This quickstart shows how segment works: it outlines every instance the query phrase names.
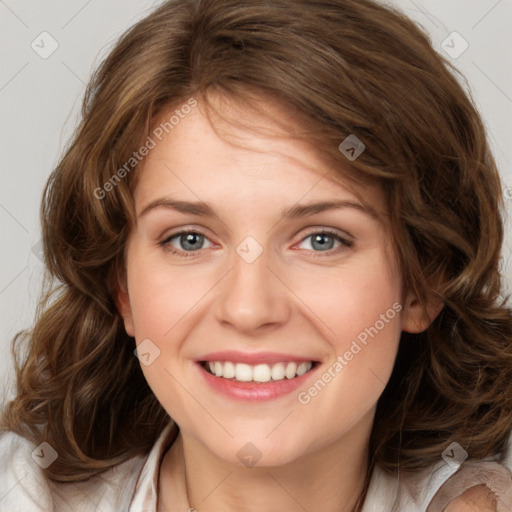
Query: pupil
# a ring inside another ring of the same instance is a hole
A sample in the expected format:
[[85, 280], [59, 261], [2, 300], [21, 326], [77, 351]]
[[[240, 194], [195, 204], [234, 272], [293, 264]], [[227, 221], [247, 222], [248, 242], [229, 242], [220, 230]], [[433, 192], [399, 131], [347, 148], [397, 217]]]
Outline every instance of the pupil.
[[[332, 248], [332, 237], [329, 235], [323, 234], [319, 234], [314, 237], [313, 245], [314, 247], [316, 243], [321, 244], [316, 248], [320, 248], [320, 250], [327, 250]], [[331, 238], [331, 243], [326, 242], [326, 238], [327, 239]]]
[[183, 247], [185, 248], [194, 249], [194, 243], [198, 243], [198, 238], [202, 236], [196, 233], [188, 233], [190, 234], [182, 235], [182, 239]]

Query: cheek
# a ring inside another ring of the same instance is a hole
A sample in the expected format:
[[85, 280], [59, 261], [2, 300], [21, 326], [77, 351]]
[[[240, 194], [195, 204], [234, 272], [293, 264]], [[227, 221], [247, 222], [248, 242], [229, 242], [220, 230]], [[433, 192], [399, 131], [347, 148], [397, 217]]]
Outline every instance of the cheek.
[[304, 288], [297, 294], [308, 297], [307, 306], [319, 316], [317, 323], [329, 345], [330, 356], [316, 380], [307, 389], [302, 389], [299, 402], [316, 417], [331, 417], [332, 434], [336, 435], [338, 425], [350, 424], [375, 405], [389, 379], [393, 368], [401, 333], [401, 306], [400, 283], [387, 269], [382, 260], [376, 258], [373, 265], [367, 264], [358, 269], [354, 267], [342, 269], [330, 280], [324, 280], [323, 286]]
[[129, 271], [130, 295], [137, 344], [150, 340], [153, 345], [148, 345], [156, 356], [149, 365], [141, 364], [141, 368], [149, 385], [163, 406], [169, 411], [177, 412], [176, 420], [181, 418], [179, 412], [190, 408], [190, 397], [181, 387], [180, 364], [181, 350], [186, 338], [183, 334], [193, 329], [197, 315], [201, 308], [208, 292], [219, 279], [210, 272], [205, 272], [195, 266], [170, 268], [160, 261], [152, 262], [148, 256], [141, 255], [133, 258], [133, 264]]
[[136, 342], [139, 347], [146, 346], [152, 355], [148, 365], [142, 356], [143, 350], [138, 348], [142, 371], [148, 384], [159, 401], [167, 411], [175, 411], [186, 410], [187, 403], [180, 389], [179, 383], [181, 379], [176, 372], [176, 366], [179, 362], [181, 344], [175, 334], [186, 320], [188, 314], [193, 307], [194, 295], [199, 295], [199, 291], [190, 286], [183, 291], [185, 283], [179, 272], [166, 272], [158, 265], [145, 264], [143, 269], [134, 265], [130, 278], [130, 294]]
[[[135, 336], [137, 340], [145, 338], [154, 338], [162, 341], [170, 336], [172, 332], [188, 315], [192, 314], [214, 283], [213, 277], [210, 272], [199, 269], [194, 266], [169, 268], [169, 266], [159, 262], [148, 264], [142, 268], [134, 264], [130, 278], [130, 294], [132, 311], [135, 325]], [[140, 257], [139, 261], [145, 260]], [[147, 257], [145, 261], [150, 261]]]
[[320, 268], [317, 275], [312, 274], [308, 279], [304, 279], [304, 272], [295, 274], [292, 286], [307, 308], [312, 312], [309, 316], [329, 342], [333, 350], [338, 354], [348, 350], [351, 341], [359, 337], [364, 343], [365, 335], [369, 337], [368, 331], [375, 335], [375, 328], [383, 334], [382, 338], [394, 338], [399, 335], [401, 288], [399, 280], [388, 267], [384, 255], [379, 251], [373, 251], [356, 262], [335, 268], [329, 274]]

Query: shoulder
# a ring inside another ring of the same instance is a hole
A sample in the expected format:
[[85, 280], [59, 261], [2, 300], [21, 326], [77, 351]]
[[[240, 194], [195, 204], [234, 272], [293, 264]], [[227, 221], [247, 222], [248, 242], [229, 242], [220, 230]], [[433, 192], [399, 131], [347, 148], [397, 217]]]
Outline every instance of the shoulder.
[[41, 466], [36, 460], [44, 460], [44, 449], [43, 456], [36, 458], [36, 447], [26, 439], [12, 432], [5, 431], [0, 433], [0, 510], [30, 510], [35, 512], [53, 510], [51, 492]]
[[401, 471], [387, 475], [382, 468], [375, 467], [369, 489], [368, 498], [363, 512], [379, 512], [397, 510], [403, 510], [409, 512], [489, 512], [512, 512], [512, 473], [508, 467], [494, 460], [486, 459], [484, 460], [467, 460], [460, 464], [448, 464], [443, 460], [419, 471]]
[[471, 512], [475, 511], [482, 512], [496, 512], [509, 511], [512, 504], [512, 473], [506, 466], [495, 461], [485, 460], [478, 461], [466, 461], [442, 484], [430, 503], [427, 512], [442, 510], [446, 512]]
[[443, 512], [496, 512], [496, 499], [490, 489], [484, 485], [479, 485], [469, 489], [449, 503]]
[[37, 512], [46, 512], [50, 510], [73, 510], [77, 512], [91, 512], [128, 509], [141, 468], [145, 460], [144, 456], [134, 457], [100, 474], [82, 482], [61, 483], [52, 481], [47, 478], [43, 469], [53, 462], [58, 454], [50, 445], [44, 444], [37, 446], [16, 433], [4, 431], [0, 433], [0, 510], [9, 510]]

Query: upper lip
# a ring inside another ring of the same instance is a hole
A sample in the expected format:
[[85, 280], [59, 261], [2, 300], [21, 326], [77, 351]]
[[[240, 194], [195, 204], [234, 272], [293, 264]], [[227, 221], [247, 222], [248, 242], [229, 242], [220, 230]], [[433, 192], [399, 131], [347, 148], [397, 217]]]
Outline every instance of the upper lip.
[[251, 353], [236, 351], [230, 351], [220, 351], [207, 354], [196, 359], [197, 362], [202, 362], [207, 361], [211, 362], [220, 361], [229, 361], [235, 363], [243, 363], [251, 365], [264, 364], [272, 364], [280, 362], [295, 362], [299, 363], [304, 362], [316, 362], [315, 359], [308, 357], [304, 357], [291, 354], [270, 352], [261, 352]]

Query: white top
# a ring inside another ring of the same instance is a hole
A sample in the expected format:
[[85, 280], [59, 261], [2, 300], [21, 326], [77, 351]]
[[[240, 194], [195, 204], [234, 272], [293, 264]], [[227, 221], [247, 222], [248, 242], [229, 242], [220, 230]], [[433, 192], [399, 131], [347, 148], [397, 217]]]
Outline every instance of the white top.
[[[49, 480], [45, 477], [41, 466], [52, 462], [56, 454], [49, 445], [42, 444], [37, 448], [26, 439], [12, 432], [0, 433], [0, 512], [156, 512], [160, 462], [169, 446], [169, 441], [174, 432], [170, 423], [159, 437], [148, 455], [134, 457], [84, 482], [72, 483], [57, 483]], [[512, 473], [507, 467], [490, 460], [462, 464], [448, 463], [441, 459], [439, 463], [415, 477], [393, 477], [377, 467], [373, 471], [363, 512], [441, 512], [450, 501], [475, 485], [486, 484], [498, 498], [497, 512], [510, 512], [512, 508]]]

